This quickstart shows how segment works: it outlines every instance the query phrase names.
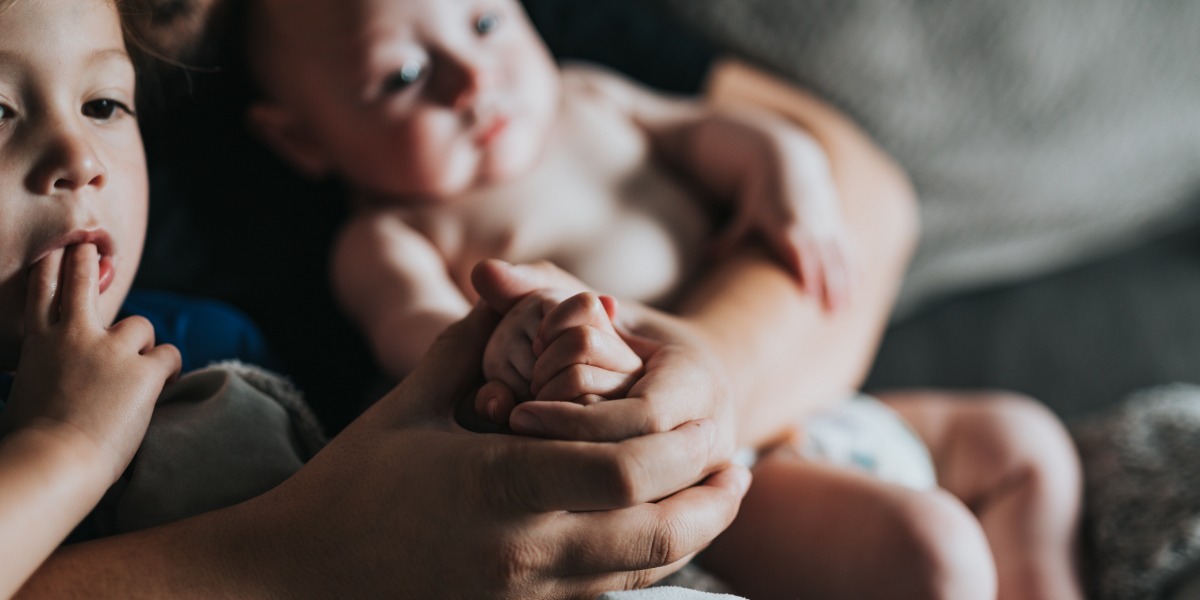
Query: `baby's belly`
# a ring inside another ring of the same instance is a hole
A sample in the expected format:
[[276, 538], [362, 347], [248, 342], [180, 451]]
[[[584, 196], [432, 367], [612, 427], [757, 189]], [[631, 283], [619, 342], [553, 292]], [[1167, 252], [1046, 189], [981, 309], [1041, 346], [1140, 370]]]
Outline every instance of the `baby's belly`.
[[560, 265], [599, 291], [619, 297], [657, 305], [668, 302], [684, 282], [693, 275], [702, 262], [710, 227], [700, 202], [664, 173], [649, 173], [626, 181], [621, 190], [620, 207], [602, 232], [586, 242], [569, 244], [548, 259]]

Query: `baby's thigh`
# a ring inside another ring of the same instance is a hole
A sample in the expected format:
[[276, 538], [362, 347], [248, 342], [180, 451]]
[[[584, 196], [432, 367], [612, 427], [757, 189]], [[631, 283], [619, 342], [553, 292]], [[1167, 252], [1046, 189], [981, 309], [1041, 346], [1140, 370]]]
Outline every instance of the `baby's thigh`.
[[841, 598], [885, 597], [894, 598], [985, 598], [994, 591], [994, 570], [988, 545], [977, 521], [961, 502], [941, 490], [918, 490], [884, 482], [861, 473], [782, 454], [765, 456], [754, 468], [754, 480], [734, 524], [700, 557], [706, 567], [732, 584], [741, 593], [753, 598], [802, 597]]
[[1064, 425], [1049, 409], [1035, 400], [1016, 393], [992, 391], [961, 392], [909, 391], [877, 396], [901, 415], [924, 441], [932, 456], [940, 485], [970, 505], [1017, 480], [1035, 480], [1041, 484], [1062, 487], [1061, 493], [1068, 494], [1078, 485], [1080, 471], [1076, 449]]

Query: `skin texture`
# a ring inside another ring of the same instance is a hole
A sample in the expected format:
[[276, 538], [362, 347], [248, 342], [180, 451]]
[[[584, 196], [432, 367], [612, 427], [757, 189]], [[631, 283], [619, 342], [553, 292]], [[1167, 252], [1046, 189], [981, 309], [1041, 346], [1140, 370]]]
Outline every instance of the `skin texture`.
[[720, 467], [722, 451], [713, 421], [694, 422], [661, 434], [612, 443], [550, 441], [516, 436], [475, 434], [464, 430], [452, 418], [457, 404], [472, 397], [485, 345], [497, 320], [492, 311], [480, 309], [446, 331], [411, 376], [340, 434], [300, 472], [267, 494], [233, 507], [153, 529], [68, 547], [53, 555], [18, 597], [206, 598], [275, 596], [293, 598], [368, 597], [383, 595], [402, 598], [592, 598], [606, 590], [641, 587], [677, 568], [682, 560], [700, 549], [731, 521], [750, 479], [744, 468]]
[[171, 346], [155, 346], [152, 327], [143, 319], [127, 319], [110, 326], [135, 274], [146, 221], [146, 177], [138, 127], [132, 114], [134, 78], [114, 6], [101, 0], [40, 2], [16, 2], [0, 8], [0, 369], [16, 372], [10, 397], [0, 420], [0, 544], [0, 595], [9, 596], [87, 513], [129, 463], [146, 430], [155, 399], [180, 366], [179, 353]]
[[[664, 98], [598, 69], [572, 68], [559, 73], [517, 2], [510, 0], [385, 2], [380, 0], [279, 2], [256, 2], [249, 51], [265, 98], [250, 109], [250, 122], [267, 143], [302, 172], [315, 176], [333, 175], [349, 183], [358, 209], [335, 245], [332, 278], [342, 304], [371, 340], [378, 362], [397, 379], [408, 373], [440, 330], [464, 314], [474, 299], [468, 273], [480, 259], [492, 257], [518, 263], [551, 259], [598, 289], [624, 299], [670, 305], [714, 245], [725, 250], [752, 234], [761, 234], [806, 290], [832, 309], [847, 303], [855, 263], [827, 156], [808, 134], [781, 118], [745, 109], [717, 110], [703, 103]], [[718, 240], [706, 218], [712, 199], [732, 204], [733, 222]]]

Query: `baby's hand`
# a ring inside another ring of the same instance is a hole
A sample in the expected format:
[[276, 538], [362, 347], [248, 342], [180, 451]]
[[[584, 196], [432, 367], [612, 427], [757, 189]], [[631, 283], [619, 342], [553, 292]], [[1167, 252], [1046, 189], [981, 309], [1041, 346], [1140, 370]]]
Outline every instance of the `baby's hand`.
[[739, 197], [734, 222], [718, 241], [718, 251], [726, 251], [751, 232], [759, 233], [799, 280], [803, 290], [821, 300], [827, 309], [835, 310], [849, 301], [852, 284], [856, 273], [849, 237], [837, 191], [826, 155], [819, 145], [806, 135], [790, 135], [777, 145]]
[[[642, 371], [642, 360], [622, 339], [613, 325], [617, 303], [613, 298], [584, 292], [556, 304], [544, 297], [533, 300], [527, 298], [505, 317], [505, 322], [524, 305], [529, 317], [534, 307], [544, 314], [533, 327], [528, 327], [530, 319], [517, 317], [512, 320], [522, 322], [521, 337], [528, 343], [511, 346], [520, 358], [509, 362], [509, 373], [514, 372], [513, 364], [528, 365], [528, 375], [523, 375], [519, 381], [490, 380], [477, 395], [477, 411], [498, 423], [506, 424], [515, 402], [530, 399], [568, 401], [585, 404], [624, 396]], [[503, 322], [492, 339], [496, 342], [504, 326]], [[488, 369], [485, 352], [485, 376]], [[489, 353], [494, 345], [489, 343]]]
[[26, 305], [24, 341], [8, 405], [3, 414], [3, 430], [10, 432], [27, 427], [46, 428], [67, 443], [79, 443], [110, 470], [114, 481], [129, 464], [147, 429], [152, 409], [166, 382], [178, 374], [181, 364], [179, 352], [171, 345], [154, 345], [154, 333], [149, 321], [135, 316], [106, 327], [98, 313], [99, 285], [98, 253], [94, 245], [86, 244], [55, 251], [32, 268]]

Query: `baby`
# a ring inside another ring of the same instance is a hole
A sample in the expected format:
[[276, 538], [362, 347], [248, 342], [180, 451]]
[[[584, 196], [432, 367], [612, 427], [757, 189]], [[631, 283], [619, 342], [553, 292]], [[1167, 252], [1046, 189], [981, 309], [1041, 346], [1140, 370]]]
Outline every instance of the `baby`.
[[547, 258], [613, 296], [669, 306], [680, 285], [698, 270], [711, 245], [710, 213], [722, 199], [736, 199], [735, 222], [722, 241], [733, 241], [750, 228], [762, 232], [812, 292], [834, 307], [845, 299], [849, 280], [844, 226], [824, 154], [806, 133], [769, 114], [719, 112], [693, 102], [663, 98], [597, 69], [569, 68], [559, 71], [516, 2], [254, 2], [249, 57], [264, 98], [250, 109], [250, 122], [269, 144], [304, 173], [315, 177], [336, 174], [350, 184], [356, 215], [341, 233], [332, 258], [333, 283], [344, 307], [368, 335], [380, 364], [396, 378], [408, 372], [441, 330], [466, 314], [472, 300], [469, 270], [484, 257], [520, 262]]
[[[492, 381], [477, 398], [478, 411], [504, 425], [514, 400], [549, 399], [586, 403], [623, 396], [637, 382], [643, 359], [635, 341], [613, 326], [617, 298], [672, 307], [713, 246], [724, 247], [751, 232], [761, 235], [792, 270], [805, 290], [831, 309], [846, 303], [854, 270], [828, 159], [811, 136], [781, 118], [748, 109], [726, 109], [659, 96], [610, 73], [583, 67], [557, 69], [515, 0], [260, 0], [249, 4], [246, 51], [261, 97], [249, 108], [249, 122], [263, 139], [301, 172], [313, 177], [337, 176], [350, 188], [353, 213], [333, 249], [332, 278], [340, 301], [370, 339], [378, 362], [394, 377], [404, 377], [443, 329], [466, 314], [478, 294], [497, 306], [487, 272], [506, 269], [492, 257], [512, 262], [553, 261], [582, 279], [577, 296], [548, 290], [511, 305], [488, 348], [484, 372]], [[967, 399], [927, 393], [886, 398], [930, 447], [933, 461], [894, 412], [874, 400], [853, 403], [833, 417], [807, 422], [795, 442], [761, 460], [742, 516], [707, 554], [705, 564], [754, 597], [847, 597], [992, 598], [1080, 598], [1073, 562], [1078, 506], [1078, 476], [1070, 443], [1058, 422], [1031, 401], [1008, 397]], [[712, 225], [721, 208], [732, 214], [733, 227], [715, 237]], [[830, 461], [861, 467], [830, 469]]]
[[180, 369], [180, 355], [172, 345], [157, 345], [150, 322], [134, 316], [112, 324], [132, 283], [141, 254], [147, 218], [147, 176], [135, 110], [135, 75], [118, 10], [131, 10], [123, 0], [0, 0], [0, 385], [5, 405], [0, 421], [0, 596], [10, 596], [86, 515], [128, 465], [145, 432], [159, 392]]

